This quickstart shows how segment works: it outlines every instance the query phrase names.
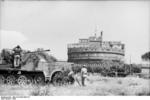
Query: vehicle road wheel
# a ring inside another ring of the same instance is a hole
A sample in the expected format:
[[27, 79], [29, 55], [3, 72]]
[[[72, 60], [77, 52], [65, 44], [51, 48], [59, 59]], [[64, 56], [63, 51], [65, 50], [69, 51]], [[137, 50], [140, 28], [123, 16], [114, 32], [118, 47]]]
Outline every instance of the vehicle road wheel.
[[24, 86], [22, 85], [27, 85], [27, 81], [28, 81], [27, 77], [24, 75], [20, 75], [17, 80], [17, 82], [18, 84]]
[[2, 75], [0, 75], [0, 84], [4, 84], [5, 80], [5, 77]]
[[37, 75], [37, 77], [36, 75], [34, 79], [35, 83], [36, 84], [40, 84], [40, 85], [44, 84], [44, 77], [41, 75]]
[[31, 76], [27, 76], [27, 84], [29, 85], [33, 84], [33, 78]]
[[8, 76], [7, 76], [6, 80], [7, 84], [11, 85], [15, 84], [15, 81], [16, 79], [14, 75], [10, 75]]
[[53, 74], [55, 75], [52, 77], [52, 81], [53, 85], [58, 86], [59, 86], [63, 85], [64, 81], [63, 82], [64, 77], [63, 79], [63, 73], [61, 72], [57, 72]]

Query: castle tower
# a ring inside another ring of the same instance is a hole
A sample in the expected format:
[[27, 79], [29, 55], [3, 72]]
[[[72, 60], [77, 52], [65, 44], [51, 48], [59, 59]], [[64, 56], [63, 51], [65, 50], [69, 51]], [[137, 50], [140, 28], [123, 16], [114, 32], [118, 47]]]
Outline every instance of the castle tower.
[[[91, 63], [89, 64], [94, 64], [96, 63], [98, 64], [102, 63], [100, 62], [104, 60], [113, 61], [123, 61], [125, 53], [124, 48], [124, 46], [121, 49], [120, 45], [124, 45], [125, 44], [123, 44], [119, 41], [104, 41], [103, 38], [103, 31], [101, 31], [99, 37], [92, 36], [88, 38], [80, 39], [81, 40], [85, 42], [82, 42], [70, 44], [68, 46], [68, 62], [72, 62], [80, 64], [85, 63], [83, 64]], [[110, 45], [110, 44], [114, 46], [112, 48]]]

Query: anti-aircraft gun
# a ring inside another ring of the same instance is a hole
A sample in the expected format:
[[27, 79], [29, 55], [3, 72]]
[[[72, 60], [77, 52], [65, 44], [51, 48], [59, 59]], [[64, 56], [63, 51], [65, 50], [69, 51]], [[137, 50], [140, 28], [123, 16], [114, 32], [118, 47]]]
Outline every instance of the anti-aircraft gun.
[[[43, 84], [47, 82], [51, 82], [54, 84], [62, 84], [63, 80], [63, 73], [62, 69], [57, 68], [57, 70], [53, 64], [56, 60], [54, 57], [52, 57], [45, 53], [43, 52], [47, 52], [51, 50], [44, 50], [30, 51], [26, 51], [22, 53], [21, 62], [21, 67], [17, 68], [14, 68], [13, 63], [13, 52], [12, 54], [11, 50], [7, 50], [10, 52], [8, 52], [4, 50], [1, 54], [0, 75], [0, 84], [11, 84], [9, 85], [16, 84], [22, 85], [31, 84]], [[45, 59], [46, 62], [40, 62], [41, 57], [42, 58]], [[6, 55], [2, 54], [5, 53], [6, 53]], [[49, 58], [53, 58], [54, 59], [49, 59]]]

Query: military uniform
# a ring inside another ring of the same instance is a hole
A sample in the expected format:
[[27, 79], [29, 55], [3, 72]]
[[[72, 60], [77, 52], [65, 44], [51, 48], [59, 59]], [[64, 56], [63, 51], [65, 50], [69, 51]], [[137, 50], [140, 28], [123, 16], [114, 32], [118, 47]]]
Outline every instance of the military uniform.
[[14, 60], [13, 65], [16, 69], [16, 67], [20, 67], [21, 65], [21, 54], [22, 50], [20, 46], [19, 45], [13, 49], [14, 53], [13, 54], [13, 58]]
[[74, 79], [74, 75], [75, 75], [73, 71], [70, 71], [68, 75], [69, 76], [69, 80], [70, 84], [73, 84], [75, 80]]
[[83, 68], [81, 70], [81, 79], [82, 83], [81, 81], [83, 87], [84, 85], [85, 87], [85, 80], [87, 77], [87, 67], [86, 69], [84, 65]]

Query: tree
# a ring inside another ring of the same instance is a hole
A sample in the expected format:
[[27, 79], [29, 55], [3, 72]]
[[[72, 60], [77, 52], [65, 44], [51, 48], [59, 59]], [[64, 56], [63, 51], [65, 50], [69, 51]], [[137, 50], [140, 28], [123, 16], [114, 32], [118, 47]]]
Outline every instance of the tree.
[[147, 52], [141, 56], [142, 59], [146, 61], [150, 61], [150, 51], [148, 52]]
[[13, 63], [13, 59], [12, 52], [7, 49], [3, 49], [1, 53], [1, 57], [6, 64], [12, 64]]

